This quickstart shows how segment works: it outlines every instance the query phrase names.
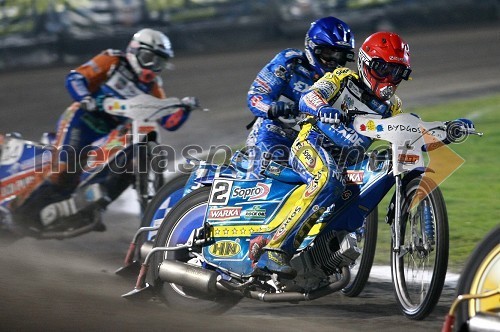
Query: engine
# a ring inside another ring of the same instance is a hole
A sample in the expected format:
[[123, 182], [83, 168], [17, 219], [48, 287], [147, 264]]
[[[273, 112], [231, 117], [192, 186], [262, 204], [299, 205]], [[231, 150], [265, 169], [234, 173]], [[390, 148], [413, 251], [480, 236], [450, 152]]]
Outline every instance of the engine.
[[314, 278], [325, 278], [337, 272], [339, 268], [351, 265], [360, 256], [361, 251], [357, 246], [357, 240], [354, 233], [340, 232], [333, 231], [315, 239], [314, 243], [309, 248], [293, 258], [291, 262], [292, 266], [299, 272], [299, 275], [303, 275], [304, 279]]

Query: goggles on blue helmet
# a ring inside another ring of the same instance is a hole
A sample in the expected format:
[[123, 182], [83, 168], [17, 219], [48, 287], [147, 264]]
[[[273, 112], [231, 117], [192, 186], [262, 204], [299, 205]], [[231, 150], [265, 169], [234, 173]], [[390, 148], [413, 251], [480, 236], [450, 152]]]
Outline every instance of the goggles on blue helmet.
[[345, 49], [328, 46], [319, 46], [314, 49], [314, 53], [318, 59], [322, 60], [322, 62], [326, 64], [335, 62], [337, 66], [339, 65], [344, 67], [346, 63], [354, 61], [354, 52]]

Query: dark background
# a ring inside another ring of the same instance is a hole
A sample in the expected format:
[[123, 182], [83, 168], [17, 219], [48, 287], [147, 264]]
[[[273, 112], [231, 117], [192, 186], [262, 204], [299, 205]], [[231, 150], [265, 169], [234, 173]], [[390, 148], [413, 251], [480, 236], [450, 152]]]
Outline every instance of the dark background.
[[[179, 54], [192, 53], [224, 52], [256, 48], [262, 44], [303, 38], [311, 22], [320, 17], [333, 15], [347, 22], [356, 34], [381, 30], [410, 33], [418, 31], [438, 29], [444, 26], [473, 27], [479, 24], [498, 21], [500, 14], [500, 0], [265, 0], [46, 0], [0, 0], [0, 69], [8, 70], [64, 63], [76, 63], [106, 48], [124, 49], [133, 33], [144, 27], [157, 28], [171, 37], [175, 51]], [[358, 45], [363, 41], [358, 39]]]
[[[121, 265], [130, 241], [138, 225], [138, 207], [133, 192], [127, 192], [106, 210], [103, 217], [108, 231], [90, 233], [73, 239], [44, 241], [27, 238], [12, 243], [0, 241], [0, 331], [327, 331], [439, 331], [454, 295], [456, 279], [448, 279], [440, 301], [432, 314], [423, 321], [410, 321], [400, 313], [395, 301], [388, 269], [383, 276], [372, 273], [365, 291], [358, 298], [348, 298], [338, 293], [310, 302], [269, 304], [245, 299], [237, 307], [218, 317], [172, 312], [157, 301], [133, 303], [119, 297], [133, 288], [135, 280], [118, 278], [113, 272]], [[193, 114], [187, 123], [176, 132], [164, 133], [162, 142], [180, 149], [188, 144], [200, 144], [204, 149], [221, 144], [242, 143], [248, 133], [243, 127], [253, 118], [246, 107], [246, 92], [259, 69], [284, 47], [303, 47], [303, 37], [312, 18], [282, 19], [275, 15], [260, 22], [242, 14], [227, 23], [236, 11], [232, 10], [223, 15], [188, 21], [185, 13], [164, 28], [173, 41], [177, 54], [173, 62], [175, 70], [167, 71], [164, 78], [168, 96], [196, 95], [210, 112]], [[460, 100], [499, 92], [500, 23], [498, 19], [498, 1], [434, 1], [389, 1], [369, 7], [322, 11], [314, 18], [337, 13], [353, 27], [358, 46], [375, 27], [356, 28], [370, 21], [369, 13], [386, 13], [387, 22], [375, 20], [401, 32], [412, 52], [413, 80], [403, 83], [397, 90], [407, 111], [420, 106]], [[70, 69], [102, 49], [110, 47], [124, 48], [132, 33], [144, 24], [110, 24], [102, 24], [102, 33], [90, 33], [98, 24], [73, 32], [79, 26], [75, 23], [63, 30], [67, 41], [48, 40], [49, 33], [17, 32], [2, 37], [2, 62], [5, 70], [0, 73], [0, 133], [19, 130], [26, 138], [38, 139], [42, 132], [53, 130], [58, 117], [71, 100], [64, 88], [64, 78]], [[274, 38], [264, 37], [278, 21], [288, 33], [277, 33]], [[214, 8], [232, 4], [251, 5], [259, 1], [218, 1]], [[0, 0], [0, 14], [6, 11], [7, 1]], [[300, 10], [290, 5], [285, 10], [300, 14]], [[2, 16], [0, 26], [14, 28], [14, 24], [4, 25], [6, 17]], [[192, 2], [170, 0], [164, 2], [188, 4]], [[43, 5], [44, 0], [35, 0], [32, 4]], [[90, 17], [96, 21], [101, 17], [93, 13]], [[51, 51], [57, 44], [61, 53]], [[381, 219], [379, 227], [387, 227]], [[310, 9], [321, 10], [311, 4]]]

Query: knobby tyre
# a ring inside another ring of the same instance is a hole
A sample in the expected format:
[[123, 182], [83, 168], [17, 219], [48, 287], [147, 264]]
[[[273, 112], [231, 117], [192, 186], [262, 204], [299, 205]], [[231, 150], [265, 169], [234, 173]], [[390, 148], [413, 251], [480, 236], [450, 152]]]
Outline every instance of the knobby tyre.
[[378, 207], [374, 207], [376, 208], [366, 217], [363, 225], [360, 229], [356, 230], [356, 235], [358, 239], [358, 247], [363, 251], [356, 261], [355, 266], [351, 270], [351, 281], [342, 291], [343, 294], [349, 297], [356, 297], [362, 292], [368, 280], [374, 260], [377, 240], [378, 228]]
[[[392, 279], [395, 289], [395, 295], [399, 307], [406, 317], [415, 320], [421, 320], [428, 316], [432, 311], [440, 298], [447, 272], [449, 248], [449, 229], [446, 208], [443, 196], [439, 188], [431, 179], [424, 177], [417, 177], [409, 182], [404, 190], [404, 196], [402, 204], [402, 216], [400, 233], [402, 246], [400, 252], [391, 251], [391, 267]], [[394, 221], [392, 225], [393, 239], [394, 242]]]
[[166, 180], [165, 184], [161, 187], [152, 199], [147, 205], [141, 221], [141, 227], [153, 226], [155, 220], [159, 219], [163, 220], [168, 212], [182, 197], [182, 193], [190, 175], [189, 173], [180, 173]]
[[136, 154], [139, 158], [136, 163], [138, 168], [136, 182], [136, 189], [138, 196], [140, 207], [141, 217], [143, 216], [148, 204], [164, 184], [164, 178], [162, 165], [165, 161], [164, 158], [155, 151], [159, 145], [153, 141], [149, 141], [145, 143], [137, 145], [138, 152]]
[[[228, 293], [220, 292], [212, 296], [201, 293], [191, 289], [174, 284], [164, 282], [158, 278], [158, 272], [159, 266], [164, 259], [175, 260], [201, 267], [201, 263], [196, 255], [201, 255], [201, 247], [194, 247], [192, 251], [182, 250], [159, 253], [155, 255], [151, 265], [153, 276], [155, 279], [155, 289], [161, 300], [171, 309], [182, 311], [191, 311], [201, 313], [219, 314], [226, 311], [238, 303], [241, 298]], [[163, 222], [158, 232], [155, 243], [155, 247], [160, 246], [174, 247], [178, 245], [186, 243], [193, 229], [203, 226], [204, 216], [207, 208], [210, 191], [210, 187], [202, 187], [192, 192], [181, 199], [170, 211]]]
[[[141, 223], [140, 227], [145, 227], [154, 226], [163, 221], [165, 217], [172, 207], [182, 198], [185, 185], [188, 180], [190, 175], [185, 173], [181, 173], [169, 179], [166, 182], [158, 191], [151, 201], [147, 205], [141, 220]], [[141, 262], [145, 258], [140, 254], [140, 249], [146, 241], [154, 241], [156, 232], [141, 232], [137, 239], [136, 250], [136, 257], [140, 257]]]
[[[497, 288], [500, 284], [500, 247], [500, 226], [497, 226], [487, 233], [485, 237], [477, 245], [468, 259], [463, 269], [457, 285], [456, 298], [460, 295], [467, 294], [478, 295]], [[495, 296], [479, 300], [475, 300], [465, 301], [461, 303], [456, 314], [455, 324], [456, 331], [464, 332], [469, 330], [467, 321], [479, 313], [486, 313], [500, 315], [500, 294]]]

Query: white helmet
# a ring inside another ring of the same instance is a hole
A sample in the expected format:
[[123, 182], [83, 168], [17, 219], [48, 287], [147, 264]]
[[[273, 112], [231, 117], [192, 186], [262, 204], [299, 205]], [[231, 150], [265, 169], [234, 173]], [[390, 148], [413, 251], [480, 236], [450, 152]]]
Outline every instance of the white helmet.
[[156, 74], [161, 72], [167, 65], [168, 59], [174, 56], [174, 55], [169, 38], [162, 33], [152, 29], [146, 28], [135, 33], [126, 50], [126, 57], [131, 66], [141, 81], [148, 83], [154, 80]]

